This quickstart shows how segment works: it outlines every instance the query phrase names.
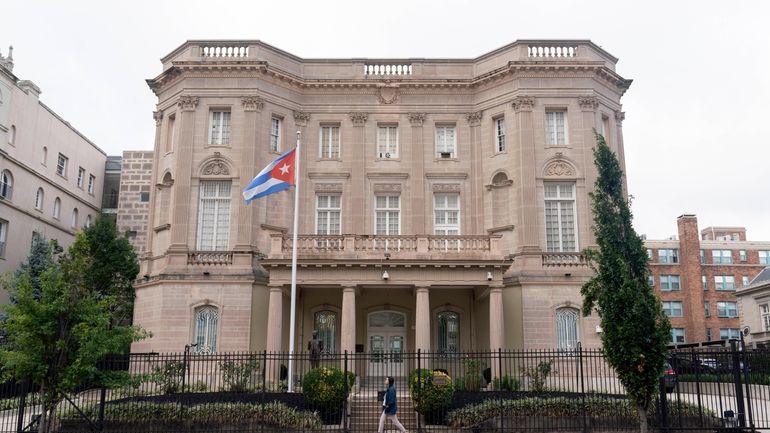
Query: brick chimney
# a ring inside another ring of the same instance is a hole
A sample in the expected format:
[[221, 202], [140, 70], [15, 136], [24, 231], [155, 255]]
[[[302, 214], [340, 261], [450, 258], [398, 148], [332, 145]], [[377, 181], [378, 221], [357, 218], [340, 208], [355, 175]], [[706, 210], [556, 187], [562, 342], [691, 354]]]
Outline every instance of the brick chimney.
[[704, 292], [702, 286], [700, 256], [700, 241], [697, 217], [691, 214], [685, 214], [678, 217], [677, 221], [679, 242], [680, 287], [687, 323], [688, 335], [685, 336], [687, 342], [699, 342], [706, 341], [706, 320], [704, 306]]

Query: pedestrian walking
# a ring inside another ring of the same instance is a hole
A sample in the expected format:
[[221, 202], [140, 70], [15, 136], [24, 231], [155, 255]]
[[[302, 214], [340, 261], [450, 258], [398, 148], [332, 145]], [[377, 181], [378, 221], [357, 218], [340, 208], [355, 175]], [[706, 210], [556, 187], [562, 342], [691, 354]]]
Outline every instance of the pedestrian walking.
[[407, 431], [399, 421], [396, 414], [397, 410], [396, 396], [396, 392], [394, 384], [394, 379], [391, 375], [385, 378], [385, 385], [388, 387], [383, 400], [383, 410], [380, 419], [378, 429], [378, 433], [383, 433], [385, 421], [386, 419], [390, 419], [399, 431], [403, 433]]

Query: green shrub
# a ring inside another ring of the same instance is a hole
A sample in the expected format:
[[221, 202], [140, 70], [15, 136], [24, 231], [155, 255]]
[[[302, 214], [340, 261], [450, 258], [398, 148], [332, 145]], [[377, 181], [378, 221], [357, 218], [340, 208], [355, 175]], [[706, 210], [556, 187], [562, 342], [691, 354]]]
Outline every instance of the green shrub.
[[334, 367], [320, 367], [310, 370], [304, 377], [302, 383], [303, 393], [308, 400], [325, 412], [336, 410], [341, 408], [343, 402], [347, 395], [347, 391], [345, 387], [344, 373], [338, 368]]
[[259, 370], [259, 363], [255, 357], [250, 357], [249, 359], [236, 361], [227, 359], [219, 363], [222, 371], [224, 385], [222, 388], [223, 391], [237, 392], [244, 392], [249, 391], [252, 377], [255, 371]]
[[463, 360], [464, 370], [464, 386], [467, 391], [477, 391], [482, 387], [483, 383], [482, 370], [483, 372], [484, 366], [483, 361], [475, 358], [466, 358]]
[[520, 382], [519, 380], [508, 375], [506, 375], [501, 378], [493, 378], [493, 389], [501, 391], [518, 391], [520, 388]]
[[163, 394], [172, 394], [181, 391], [182, 382], [186, 371], [184, 363], [179, 361], [171, 361], [173, 362], [168, 362], [161, 366], [155, 366], [151, 375], [152, 380]]
[[558, 373], [552, 368], [554, 360], [540, 361], [535, 367], [527, 366], [529, 367], [521, 367], [522, 374], [529, 379], [529, 390], [537, 392], [543, 392], [547, 390], [546, 383], [549, 375]]
[[[416, 369], [409, 375], [409, 386], [410, 396], [416, 411], [422, 414], [443, 413], [451, 406], [454, 387], [451, 377], [440, 371], [433, 371], [425, 369]], [[439, 383], [434, 382], [435, 377]]]

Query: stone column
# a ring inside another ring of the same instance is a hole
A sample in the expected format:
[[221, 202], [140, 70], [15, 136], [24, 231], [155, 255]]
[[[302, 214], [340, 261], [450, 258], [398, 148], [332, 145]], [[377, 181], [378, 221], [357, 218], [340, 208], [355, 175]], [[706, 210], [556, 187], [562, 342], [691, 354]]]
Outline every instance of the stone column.
[[[622, 130], [622, 124], [625, 118], [625, 112], [619, 111], [615, 111], [614, 115], [616, 122], [616, 126], [617, 130], [616, 134], [617, 138], [616, 140], [617, 146], [617, 155], [622, 169], [625, 174], [626, 172], [624, 146]], [[627, 189], [626, 178], [624, 177], [623, 188], [627, 196]]]
[[429, 288], [424, 286], [418, 286], [415, 288], [416, 294], [415, 321], [415, 350], [420, 350], [423, 352], [431, 352], [430, 335], [430, 307]]
[[283, 311], [283, 287], [278, 285], [269, 285], [269, 306], [267, 322], [267, 329], [266, 350], [269, 352], [278, 352], [282, 350], [282, 327], [283, 319], [282, 315]]
[[[262, 166], [256, 165], [257, 139], [259, 115], [265, 104], [259, 96], [242, 96], [241, 100], [243, 111], [242, 138], [241, 144], [239, 167], [240, 181], [238, 185], [234, 184], [233, 187], [237, 192], [242, 190]], [[237, 199], [234, 204], [241, 207], [238, 215], [236, 241], [233, 249], [240, 251], [252, 251], [252, 233], [254, 225], [256, 203], [245, 205], [243, 199]]]
[[[412, 213], [411, 227], [406, 227], [402, 228], [402, 233], [427, 234], [432, 234], [432, 231], [425, 216], [426, 200], [425, 195], [425, 162], [425, 151], [423, 141], [423, 124], [426, 118], [426, 113], [410, 112], [407, 115], [411, 125], [411, 172], [409, 181], [414, 187], [410, 188], [411, 200], [410, 208]], [[403, 145], [401, 154], [405, 154]]]
[[[159, 161], [161, 153], [162, 119], [163, 117], [163, 111], [153, 111], [153, 117], [156, 123], [151, 183], [150, 193], [151, 191], [147, 228], [147, 236], [145, 254], [142, 256], [153, 257], [153, 245], [154, 229], [156, 226], [155, 215], [158, 211], [155, 205], [157, 196], [162, 191], [155, 186], [160, 182], [159, 177]], [[163, 252], [157, 251], [158, 256]]]
[[520, 177], [519, 182], [513, 183], [517, 186], [519, 198], [518, 223], [516, 232], [518, 236], [518, 242], [517, 253], [526, 252], [540, 252], [540, 233], [537, 227], [538, 217], [538, 205], [540, 201], [537, 194], [536, 174], [536, 163], [533, 118], [532, 112], [535, 104], [535, 98], [530, 96], [517, 96], [512, 103], [517, 121], [518, 128], [516, 137], [519, 143], [519, 157]]
[[[504, 316], [502, 287], [497, 286], [490, 288], [489, 299], [489, 342], [490, 350], [496, 353], [499, 349], [503, 348], [504, 342]], [[495, 355], [491, 357], [492, 377], [500, 377], [499, 364]]]
[[348, 353], [355, 353], [356, 332], [356, 288], [353, 286], [343, 287], [342, 302], [341, 333], [341, 343], [340, 350], [343, 354], [347, 349]]
[[365, 176], [366, 156], [365, 131], [365, 125], [368, 118], [368, 113], [364, 112], [352, 112], [348, 114], [354, 126], [353, 131], [353, 137], [351, 149], [347, 153], [352, 160], [350, 186], [351, 184], [351, 195], [350, 199], [346, 201], [345, 208], [352, 217], [352, 227], [345, 229], [345, 233], [350, 233], [348, 230], [355, 234], [366, 233], [365, 226], [367, 219], [367, 209], [365, 197], [365, 184], [366, 180]]
[[473, 234], [484, 233], [484, 211], [485, 209], [483, 201], [483, 169], [482, 165], [483, 159], [481, 133], [481, 127], [482, 111], [466, 113], [466, 118], [470, 126], [471, 171], [470, 176], [471, 187], [469, 191], [469, 198], [465, 200], [465, 204], [470, 204], [470, 208], [476, 210], [465, 214], [470, 214], [470, 230], [460, 232]]
[[597, 126], [597, 110], [599, 106], [599, 100], [594, 96], [578, 97], [578, 104], [581, 110], [583, 149], [583, 166], [584, 180], [578, 179], [576, 183], [577, 203], [577, 220], [578, 242], [582, 248], [596, 246], [596, 241], [589, 223], [592, 219], [590, 200], [588, 198], [588, 192], [592, 191], [597, 177], [597, 172], [594, 165], [592, 148], [594, 148], [596, 141], [594, 130]]
[[169, 250], [183, 252], [188, 250], [187, 242], [189, 229], [192, 171], [195, 123], [195, 111], [199, 100], [198, 96], [181, 95], [177, 103], [180, 111], [178, 145], [175, 151], [176, 155], [175, 191], [173, 195], [171, 226], [171, 243]]

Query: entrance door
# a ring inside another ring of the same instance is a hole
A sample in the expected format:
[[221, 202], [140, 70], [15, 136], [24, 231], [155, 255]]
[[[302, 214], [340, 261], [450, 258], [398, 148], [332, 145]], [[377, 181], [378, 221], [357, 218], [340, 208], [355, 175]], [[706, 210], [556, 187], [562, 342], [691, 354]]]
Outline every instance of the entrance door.
[[404, 314], [393, 311], [381, 311], [370, 314], [368, 320], [368, 348], [369, 356], [367, 374], [370, 377], [401, 376], [405, 375], [404, 358], [403, 354], [406, 346], [406, 320]]

